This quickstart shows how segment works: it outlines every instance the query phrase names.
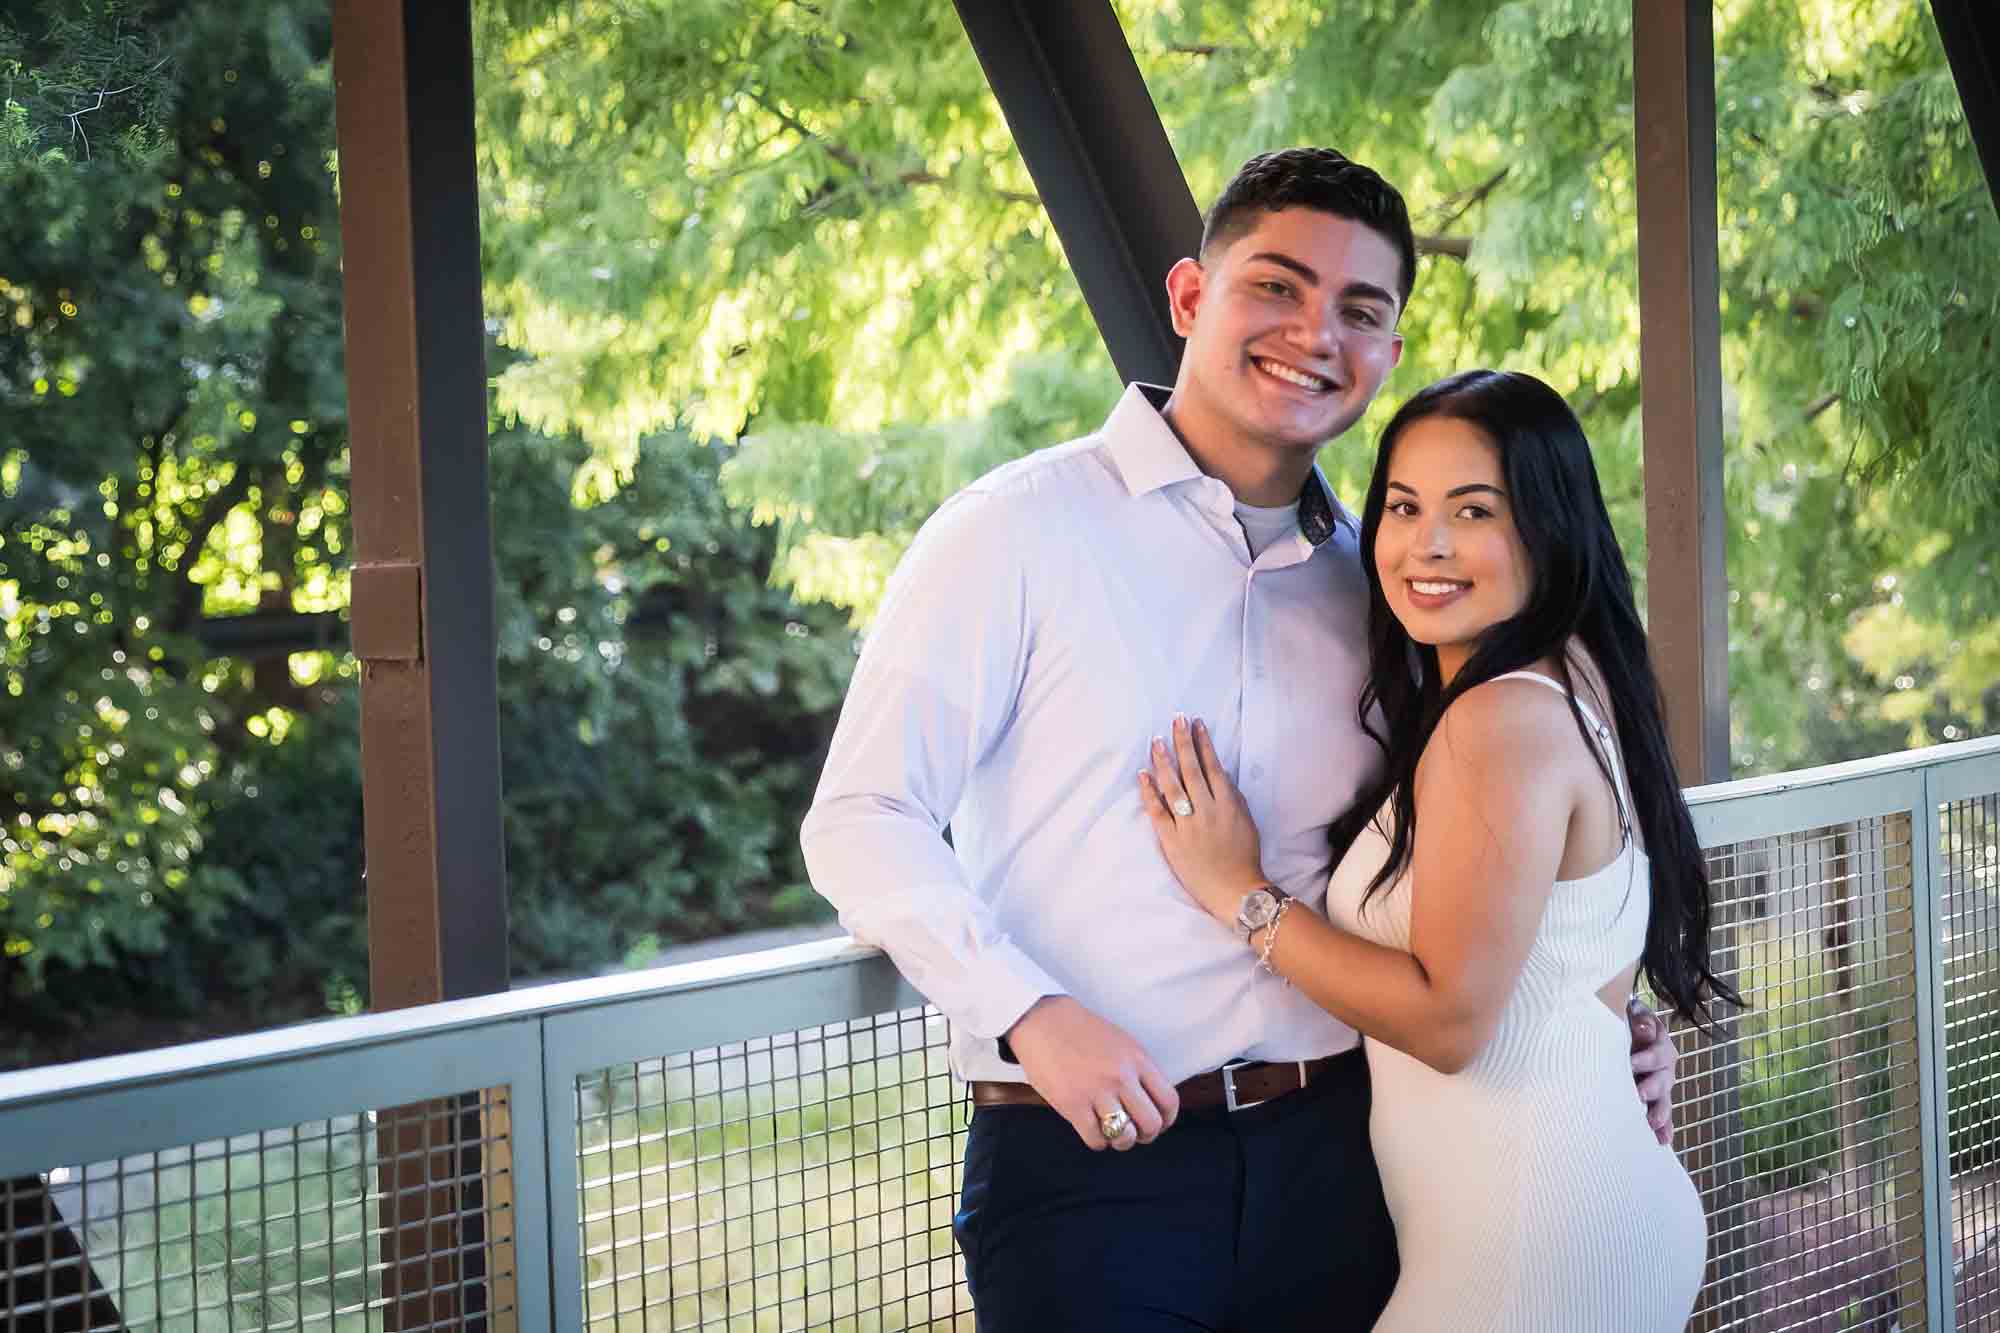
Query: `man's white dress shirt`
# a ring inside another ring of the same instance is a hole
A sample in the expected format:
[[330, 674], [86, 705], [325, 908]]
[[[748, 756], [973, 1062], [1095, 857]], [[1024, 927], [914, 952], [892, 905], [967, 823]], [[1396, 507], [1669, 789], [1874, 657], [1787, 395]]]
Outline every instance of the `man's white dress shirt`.
[[1366, 671], [1366, 597], [1354, 525], [1315, 470], [1300, 498], [1297, 526], [1253, 557], [1227, 485], [1202, 473], [1158, 411], [1166, 391], [1133, 385], [1098, 433], [1006, 464], [951, 498], [925, 524], [898, 568], [866, 641], [801, 838], [811, 878], [855, 937], [883, 948], [912, 983], [953, 1020], [952, 1063], [963, 1079], [1023, 1080], [1021, 1067], [1002, 1058], [997, 1040], [1042, 995], [1065, 993], [1132, 1034], [1175, 1082], [1237, 1058], [1296, 1061], [1353, 1047], [1356, 1035], [1280, 979], [1262, 972], [1237, 934], [1213, 921], [1175, 882], [1140, 804], [1137, 776], [1176, 712], [1204, 719], [1263, 836], [1263, 867], [1287, 892], [1318, 907], [1331, 869], [1326, 829], [1382, 763], [1355, 714]]

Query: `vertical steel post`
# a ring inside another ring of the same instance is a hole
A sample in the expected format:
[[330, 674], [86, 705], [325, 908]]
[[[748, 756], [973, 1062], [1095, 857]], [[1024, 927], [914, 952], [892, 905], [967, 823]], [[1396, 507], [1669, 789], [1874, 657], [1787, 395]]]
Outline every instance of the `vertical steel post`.
[[1930, 767], [1918, 770], [1919, 788], [1910, 815], [1909, 851], [1916, 929], [1914, 940], [1915, 990], [1923, 1197], [1925, 1205], [1924, 1247], [1926, 1292], [1926, 1328], [1937, 1333], [1951, 1333], [1956, 1327], [1953, 1243], [1954, 1222], [1949, 1155], [1949, 1119], [1947, 1069], [1943, 878], [1938, 853], [1940, 824], [1937, 801], [1932, 796]]
[[1722, 443], [1713, 24], [1710, 0], [1635, 0], [1633, 11], [1635, 119], [1641, 321], [1642, 408], [1648, 560], [1648, 635], [1666, 697], [1670, 735], [1683, 783], [1693, 786], [1729, 778], [1728, 618]]
[[[485, 385], [469, 0], [335, 0], [334, 32], [355, 564], [352, 579], [353, 649], [362, 662], [362, 736], [371, 1005], [385, 1009], [504, 990], [508, 983], [505, 882], [500, 808], [492, 541], [485, 433]], [[454, 1098], [379, 1111], [385, 1313], [389, 1328], [484, 1321], [486, 1236], [478, 1112], [465, 1099]]]
[[[505, 990], [507, 984], [505, 888], [500, 811], [492, 540], [485, 437], [484, 331], [481, 307], [468, 0], [337, 0], [335, 38], [354, 542], [353, 639], [363, 666], [364, 816], [369, 887], [371, 1004], [384, 1009]], [[421, 81], [409, 76], [417, 58], [425, 65]]]
[[1892, 1232], [1895, 1244], [1895, 1278], [1900, 1292], [1905, 1269], [1913, 1267], [1924, 1283], [1924, 1306], [1913, 1320], [1901, 1310], [1909, 1333], [1936, 1328], [1936, 1284], [1933, 1277], [1932, 1168], [1926, 1107], [1927, 1027], [1932, 1009], [1925, 994], [1932, 983], [1931, 967], [1934, 955], [1927, 932], [1934, 917], [1934, 905], [1924, 901], [1932, 886], [1919, 880], [1914, 870], [1914, 849], [1923, 827], [1907, 813], [1890, 813], [1884, 820], [1885, 937], [1892, 940], [1905, 934], [1914, 942], [1909, 962], [1909, 1006], [1896, 1005], [1886, 1029], [1890, 1048], [1916, 1052], [1917, 1078], [1890, 1080], [1892, 1157], [1900, 1144], [1917, 1143], [1920, 1189], [1913, 1190], [1891, 1169], [1889, 1186], [1893, 1192]]

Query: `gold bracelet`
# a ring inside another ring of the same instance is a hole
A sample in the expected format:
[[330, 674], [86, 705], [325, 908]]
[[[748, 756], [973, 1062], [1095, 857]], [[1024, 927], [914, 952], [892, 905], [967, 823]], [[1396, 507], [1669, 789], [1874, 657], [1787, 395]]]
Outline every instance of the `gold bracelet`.
[[1294, 900], [1290, 896], [1282, 898], [1274, 915], [1266, 930], [1266, 939], [1260, 953], [1258, 965], [1263, 971], [1276, 975], [1275, 970], [1270, 964], [1270, 960], [1279, 928], [1285, 915]]

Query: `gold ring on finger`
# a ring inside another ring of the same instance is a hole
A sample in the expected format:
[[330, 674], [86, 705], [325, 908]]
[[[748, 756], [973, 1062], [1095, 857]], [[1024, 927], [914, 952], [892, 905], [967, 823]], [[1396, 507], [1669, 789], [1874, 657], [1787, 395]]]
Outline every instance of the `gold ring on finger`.
[[1116, 1142], [1132, 1125], [1131, 1119], [1127, 1111], [1122, 1106], [1099, 1116], [1099, 1127], [1105, 1139], [1110, 1142]]

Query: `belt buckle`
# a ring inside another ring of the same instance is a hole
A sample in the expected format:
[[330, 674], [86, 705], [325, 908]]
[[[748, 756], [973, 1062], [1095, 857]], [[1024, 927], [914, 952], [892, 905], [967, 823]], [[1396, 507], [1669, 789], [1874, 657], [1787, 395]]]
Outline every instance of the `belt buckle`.
[[1307, 1084], [1306, 1061], [1289, 1062], [1297, 1065], [1299, 1083], [1296, 1088], [1285, 1090], [1270, 1097], [1261, 1098], [1251, 1101], [1239, 1101], [1234, 1080], [1235, 1071], [1259, 1062], [1242, 1059], [1237, 1059], [1225, 1063], [1218, 1071], [1222, 1078], [1226, 1111], [1232, 1112], [1254, 1108], [1289, 1092], [1303, 1089]]
[[1241, 1059], [1237, 1059], [1225, 1063], [1219, 1070], [1222, 1078], [1226, 1110], [1232, 1113], [1262, 1104], [1266, 1099], [1261, 1098], [1254, 1101], [1239, 1101], [1234, 1080], [1235, 1071], [1257, 1062]]

